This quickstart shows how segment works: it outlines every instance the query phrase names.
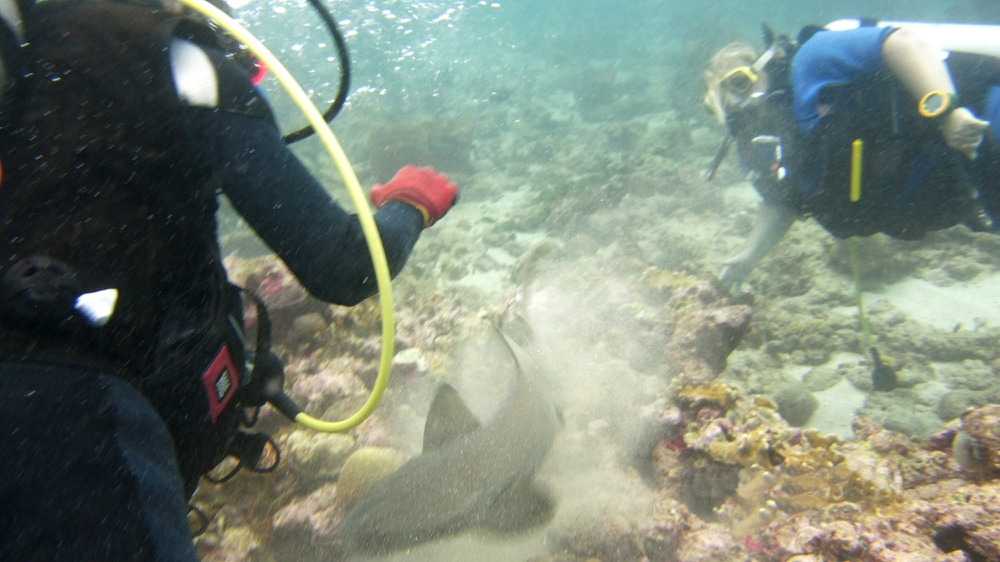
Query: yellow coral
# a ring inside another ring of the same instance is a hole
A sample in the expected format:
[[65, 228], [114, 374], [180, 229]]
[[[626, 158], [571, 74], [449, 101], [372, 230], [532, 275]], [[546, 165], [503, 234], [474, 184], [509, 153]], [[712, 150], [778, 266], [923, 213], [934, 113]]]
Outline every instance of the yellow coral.
[[807, 492], [823, 488], [829, 485], [829, 481], [813, 474], [799, 475], [801, 476], [792, 477], [786, 487], [791, 491], [796, 491]]
[[733, 409], [736, 405], [736, 400], [739, 395], [739, 391], [736, 387], [722, 383], [718, 381], [710, 381], [712, 382], [701, 384], [696, 386], [688, 385], [677, 394], [678, 398], [689, 406], [705, 403], [711, 403], [719, 406], [727, 410]]
[[777, 404], [769, 398], [761, 396], [755, 396], [754, 401], [755, 407], [760, 408], [765, 408], [773, 410], [777, 410], [778, 408]]
[[776, 456], [776, 452], [773, 446], [774, 433], [768, 428], [759, 428], [743, 434], [733, 441], [729, 441], [725, 439], [717, 439], [709, 445], [709, 453], [715, 460], [730, 464], [737, 464], [747, 468], [758, 466], [770, 469], [780, 463], [780, 456]]
[[681, 289], [689, 287], [696, 283], [696, 279], [686, 274], [675, 272], [668, 270], [661, 270], [655, 267], [650, 267], [644, 271], [639, 280], [656, 290], [665, 289]]
[[838, 437], [834, 434], [822, 435], [815, 429], [809, 429], [804, 432], [804, 435], [813, 447], [828, 448], [838, 441]]
[[796, 511], [800, 511], [822, 507], [826, 506], [830, 503], [828, 499], [821, 495], [810, 493], [803, 493], [797, 495], [788, 497], [785, 503]]

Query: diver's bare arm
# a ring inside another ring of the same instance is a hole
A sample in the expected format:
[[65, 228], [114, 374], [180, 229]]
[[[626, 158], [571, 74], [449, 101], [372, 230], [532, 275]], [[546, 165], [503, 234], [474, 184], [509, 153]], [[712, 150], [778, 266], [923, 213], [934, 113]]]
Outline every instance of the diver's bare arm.
[[[954, 94], [956, 89], [948, 69], [937, 50], [919, 37], [915, 32], [904, 27], [897, 30], [887, 37], [882, 48], [883, 59], [887, 65], [916, 99], [920, 101], [928, 92], [939, 91]], [[942, 123], [942, 133], [947, 144], [954, 149], [961, 152], [971, 159], [976, 157], [976, 153], [989, 122], [978, 119], [969, 109], [962, 107], [951, 112]]]
[[763, 257], [767, 255], [781, 239], [798, 217], [796, 213], [783, 207], [762, 203], [759, 209], [757, 218], [751, 233], [740, 253], [727, 259], [723, 263], [725, 267], [720, 276], [720, 282], [727, 287], [734, 290], [738, 288]]

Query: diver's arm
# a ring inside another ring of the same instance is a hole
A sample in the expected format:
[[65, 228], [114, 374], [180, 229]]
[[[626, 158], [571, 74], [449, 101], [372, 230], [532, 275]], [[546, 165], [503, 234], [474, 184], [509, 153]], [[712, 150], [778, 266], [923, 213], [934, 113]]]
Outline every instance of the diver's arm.
[[[903, 26], [887, 37], [882, 47], [882, 55], [885, 63], [899, 79], [916, 100], [922, 99], [926, 94], [936, 91], [955, 94], [956, 89], [948, 69], [936, 49], [921, 39], [918, 34]], [[947, 144], [952, 148], [961, 152], [973, 160], [990, 122], [979, 120], [968, 108], [960, 107], [951, 112], [942, 122], [942, 134]]]
[[727, 259], [723, 263], [725, 267], [720, 276], [720, 282], [731, 290], [738, 290], [741, 284], [757, 265], [764, 256], [768, 254], [781, 239], [798, 217], [796, 213], [786, 208], [766, 203], [761, 204], [751, 234], [740, 253]]
[[[206, 121], [215, 135], [215, 158], [219, 163], [215, 178], [236, 209], [265, 242], [289, 267], [309, 293], [324, 301], [347, 305], [353, 305], [374, 294], [377, 289], [371, 258], [357, 217], [348, 214], [336, 204], [281, 140], [277, 129], [266, 120], [223, 112], [214, 112]], [[389, 201], [374, 216], [385, 249], [391, 275], [395, 276], [403, 267], [424, 225], [423, 215], [413, 206], [397, 201]]]

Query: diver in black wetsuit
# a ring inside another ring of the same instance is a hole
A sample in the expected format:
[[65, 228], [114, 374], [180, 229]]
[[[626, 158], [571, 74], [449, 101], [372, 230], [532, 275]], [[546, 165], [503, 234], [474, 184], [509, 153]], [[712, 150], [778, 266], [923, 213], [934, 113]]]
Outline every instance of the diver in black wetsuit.
[[[247, 368], [254, 352], [242, 342], [240, 291], [227, 282], [216, 238], [216, 191], [220, 191], [317, 299], [352, 305], [376, 292], [372, 266], [358, 221], [335, 204], [282, 142], [270, 111], [243, 69], [227, 57], [213, 31], [198, 19], [152, 1], [50, 0], [43, 2], [4, 0], [0, 47], [9, 82], [0, 107], [0, 447], [0, 560], [195, 560], [185, 504], [201, 476], [228, 454], [253, 457], [267, 440], [239, 430], [244, 409], [262, 405], [264, 377]], [[405, 168], [387, 184], [372, 191], [376, 220], [394, 276], [403, 266], [420, 233], [449, 211], [457, 188], [432, 169]], [[255, 350], [258, 367], [266, 362], [267, 350]]]
[[[727, 126], [746, 172], [764, 201], [753, 230], [742, 251], [726, 260], [720, 281], [736, 289], [798, 218], [812, 217], [836, 237], [866, 236], [879, 232], [901, 239], [915, 240], [932, 231], [963, 224], [976, 231], [996, 230], [1000, 209], [1000, 59], [953, 51], [946, 59], [908, 27], [875, 26], [856, 21], [852, 28], [833, 30], [807, 27], [796, 42], [772, 36], [768, 50], [760, 56], [744, 44], [732, 44], [713, 56], [704, 75], [708, 89], [703, 102]], [[851, 181], [855, 140], [864, 148], [856, 167], [862, 177], [860, 192], [852, 194]]]

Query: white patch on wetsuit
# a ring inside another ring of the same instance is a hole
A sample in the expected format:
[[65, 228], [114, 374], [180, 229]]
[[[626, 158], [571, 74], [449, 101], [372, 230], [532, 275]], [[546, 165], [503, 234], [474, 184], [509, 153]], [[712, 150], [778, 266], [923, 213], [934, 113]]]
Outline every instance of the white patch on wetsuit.
[[191, 106], [208, 107], [218, 107], [218, 79], [213, 65], [205, 51], [195, 44], [186, 40], [175, 38], [171, 42], [169, 50], [171, 68], [178, 97], [181, 101]]
[[117, 302], [119, 294], [117, 289], [112, 288], [80, 295], [75, 302], [74, 308], [86, 317], [90, 324], [97, 327], [104, 326], [110, 319], [114, 312]]

